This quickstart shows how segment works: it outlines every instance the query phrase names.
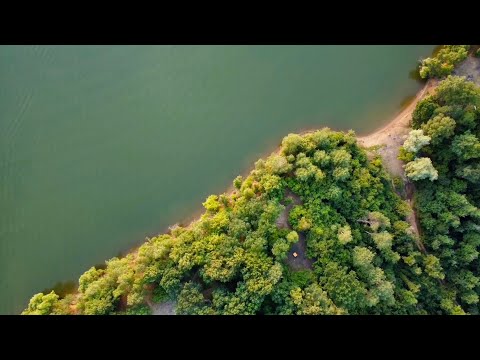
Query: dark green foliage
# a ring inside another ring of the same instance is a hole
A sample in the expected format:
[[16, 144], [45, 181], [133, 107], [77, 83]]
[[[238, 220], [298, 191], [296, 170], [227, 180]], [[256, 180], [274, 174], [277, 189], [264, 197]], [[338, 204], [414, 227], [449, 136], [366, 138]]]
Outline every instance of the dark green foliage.
[[412, 127], [417, 130], [422, 124], [427, 122], [431, 118], [435, 111], [440, 106], [437, 104], [432, 96], [428, 96], [423, 99], [419, 101], [415, 109], [412, 114]]
[[[420, 155], [429, 157], [439, 173], [439, 179], [434, 182], [423, 180], [416, 182], [417, 193], [416, 201], [419, 218], [423, 233], [423, 240], [429, 254], [424, 260], [425, 270], [430, 276], [444, 281], [445, 285], [438, 290], [436, 296], [440, 301], [440, 313], [456, 314], [467, 313], [478, 314], [480, 310], [478, 305], [480, 292], [480, 263], [478, 257], [480, 242], [480, 140], [480, 114], [478, 110], [480, 99], [480, 89], [464, 78], [450, 76], [438, 86], [436, 94], [419, 103], [414, 113], [417, 117], [413, 128], [422, 128], [432, 139], [431, 143], [420, 150]], [[425, 111], [427, 102], [429, 108], [435, 111]]]
[[431, 144], [436, 146], [442, 143], [442, 141], [450, 139], [454, 135], [456, 123], [453, 119], [443, 114], [438, 114], [426, 123], [421, 126], [425, 134], [431, 138]]

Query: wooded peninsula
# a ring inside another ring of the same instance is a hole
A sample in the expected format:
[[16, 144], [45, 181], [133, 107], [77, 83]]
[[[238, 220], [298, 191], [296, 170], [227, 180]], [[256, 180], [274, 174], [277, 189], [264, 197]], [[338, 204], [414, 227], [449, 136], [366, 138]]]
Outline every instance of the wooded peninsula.
[[[205, 211], [199, 219], [185, 226], [174, 225], [168, 233], [151, 238], [136, 250], [121, 258], [116, 257], [107, 261], [104, 267], [92, 267], [79, 278], [77, 292], [61, 297], [53, 291], [34, 295], [22, 314], [66, 314], [73, 315], [134, 314], [251, 315], [255, 314], [278, 315], [396, 314], [403, 315], [480, 314], [480, 87], [474, 82], [480, 75], [480, 51], [477, 45], [444, 45], [433, 57], [422, 60], [418, 68], [420, 77], [436, 83], [432, 91], [417, 99], [404, 133], [389, 132], [388, 137], [401, 139], [401, 146], [393, 147], [396, 161], [402, 161], [400, 174], [390, 172], [384, 143], [364, 145], [352, 131], [340, 132], [326, 128], [302, 134], [287, 134], [278, 150], [266, 158], [258, 160], [248, 176], [234, 178], [234, 191], [208, 197], [203, 204]], [[470, 61], [478, 73], [462, 74], [461, 66]]]

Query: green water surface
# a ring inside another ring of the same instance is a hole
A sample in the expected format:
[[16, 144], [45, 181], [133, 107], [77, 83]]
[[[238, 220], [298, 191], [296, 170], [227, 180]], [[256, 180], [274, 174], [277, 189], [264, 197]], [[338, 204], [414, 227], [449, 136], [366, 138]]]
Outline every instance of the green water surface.
[[410, 46], [0, 46], [0, 313], [20, 313], [32, 295], [61, 281], [73, 280], [90, 267], [141, 243], [144, 238], [166, 230], [167, 226], [187, 218], [199, 210], [206, 195], [226, 191], [235, 176], [249, 168], [258, 157], [275, 148], [285, 134], [309, 128], [331, 127], [344, 130], [352, 128], [362, 135], [381, 126], [398, 112], [404, 99], [415, 94], [422, 85], [408, 76], [418, 59], [432, 53], [433, 45]]

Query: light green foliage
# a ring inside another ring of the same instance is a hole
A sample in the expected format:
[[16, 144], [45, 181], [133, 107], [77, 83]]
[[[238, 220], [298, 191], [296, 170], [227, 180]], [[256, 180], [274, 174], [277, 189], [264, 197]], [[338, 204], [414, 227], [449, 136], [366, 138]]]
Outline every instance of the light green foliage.
[[279, 239], [281, 240], [276, 241], [272, 248], [272, 254], [277, 258], [275, 259], [281, 260], [285, 259], [290, 248], [290, 244], [285, 240], [283, 239]]
[[376, 233], [372, 234], [372, 238], [376, 245], [379, 250], [382, 250], [391, 249], [393, 241], [393, 236], [389, 233], [385, 231], [384, 231], [380, 233]]
[[82, 292], [86, 290], [90, 284], [97, 280], [103, 275], [104, 271], [101, 269], [97, 270], [95, 267], [91, 267], [90, 269], [80, 276], [79, 281], [79, 291]]
[[345, 225], [345, 226], [339, 228], [338, 233], [338, 241], [343, 245], [345, 245], [353, 240], [351, 229], [349, 225]]
[[288, 161], [286, 157], [281, 155], [278, 155], [274, 154], [269, 157], [266, 162], [266, 169], [269, 173], [276, 174], [285, 174], [289, 172], [292, 168], [292, 165], [288, 163]]
[[197, 315], [201, 314], [205, 307], [205, 299], [200, 291], [200, 287], [191, 282], [187, 282], [184, 286], [178, 297], [176, 309], [176, 313], [180, 315]]
[[440, 262], [438, 258], [433, 255], [427, 255], [425, 259], [425, 269], [426, 271], [431, 277], [440, 279], [444, 279], [445, 275], [443, 274], [443, 270], [440, 264]]
[[[445, 106], [445, 104], [452, 104], [449, 106], [455, 107], [459, 106], [464, 107], [471, 105], [477, 106], [480, 102], [480, 88], [473, 83], [474, 82], [467, 81], [465, 77], [453, 76], [448, 76], [445, 80], [440, 83], [436, 90], [435, 99], [439, 99], [437, 103]], [[459, 113], [452, 113], [451, 116], [457, 121], [456, 117], [458, 117]]]
[[412, 130], [409, 134], [403, 145], [403, 147], [407, 152], [416, 153], [424, 146], [429, 144], [431, 139], [430, 136], [425, 136], [423, 130], [419, 129], [421, 130]]
[[236, 177], [233, 182], [234, 187], [239, 190], [241, 187], [243, 181], [243, 177], [239, 175], [239, 176]]
[[305, 144], [305, 138], [297, 134], [289, 134], [289, 135], [285, 137], [282, 141], [282, 150], [285, 155], [295, 155], [303, 150], [304, 150]]
[[298, 242], [299, 238], [298, 233], [296, 231], [292, 231], [288, 233], [286, 238], [287, 240], [290, 244], [294, 244], [294, 243]]
[[332, 151], [331, 156], [332, 161], [335, 167], [336, 166], [340, 166], [344, 167], [349, 165], [350, 162], [352, 157], [350, 153], [344, 149], [338, 149], [340, 150], [336, 150]]
[[418, 158], [412, 161], [405, 165], [406, 176], [411, 179], [415, 181], [426, 179], [433, 181], [438, 179], [438, 171], [434, 167], [430, 158], [422, 157], [423, 158]]
[[438, 114], [422, 126], [424, 133], [431, 138], [432, 145], [436, 145], [440, 144], [444, 140], [450, 138], [454, 135], [454, 132], [456, 124], [455, 120], [443, 114]]
[[325, 291], [317, 284], [312, 284], [303, 291], [299, 288], [292, 290], [291, 294], [294, 304], [298, 306], [297, 314], [302, 315], [339, 315], [344, 314], [344, 310], [336, 306]]
[[330, 155], [327, 154], [326, 151], [322, 150], [318, 150], [316, 151], [315, 151], [313, 159], [315, 164], [320, 167], [322, 168], [326, 168], [330, 163], [331, 159]]
[[442, 77], [451, 74], [455, 65], [467, 58], [469, 45], [446, 45], [433, 57], [424, 59], [421, 64], [419, 72], [422, 78]]
[[374, 253], [370, 250], [368, 248], [356, 246], [353, 250], [353, 265], [360, 268], [365, 268], [371, 264], [375, 256], [375, 253]]
[[218, 211], [220, 209], [221, 205], [218, 200], [218, 196], [216, 195], [210, 195], [202, 205], [204, 206], [207, 211], [214, 212]]
[[380, 229], [386, 229], [390, 228], [391, 224], [391, 223], [388, 217], [382, 213], [378, 211], [373, 211], [368, 214], [368, 220], [373, 231], [376, 231]]
[[55, 313], [55, 309], [58, 303], [59, 296], [53, 291], [45, 295], [42, 293], [37, 294], [32, 297], [28, 305], [27, 309], [22, 312], [22, 315], [47, 315]]
[[[74, 310], [80, 314], [147, 314], [146, 299], [176, 301], [178, 314], [411, 314], [457, 311], [455, 302], [440, 304], [442, 298], [433, 282], [442, 270], [416, 248], [414, 236], [405, 220], [405, 204], [396, 194], [379, 158], [369, 159], [365, 151], [359, 148], [353, 132], [344, 133], [323, 129], [303, 136], [292, 134], [283, 139], [280, 152], [257, 162], [248, 176], [234, 179], [234, 193], [209, 196], [204, 203], [205, 210], [200, 219], [185, 227], [173, 227], [170, 233], [151, 238], [136, 251], [120, 259], [112, 258], [103, 270], [92, 268], [80, 277], [78, 292], [73, 300], [58, 300], [54, 297], [36, 296], [26, 311], [48, 313], [69, 313]], [[472, 199], [460, 196], [444, 201], [449, 211], [440, 208], [443, 223], [455, 226], [465, 218], [474, 219], [477, 211], [471, 204]], [[477, 238], [470, 234], [464, 246], [458, 249], [457, 263], [474, 265], [478, 259]], [[455, 278], [460, 289], [458, 297], [472, 305], [476, 305], [474, 278]], [[293, 265], [287, 254], [300, 239], [307, 247]], [[277, 226], [278, 220], [286, 215], [290, 229]], [[465, 164], [464, 176], [472, 177], [466, 167], [475, 165]], [[453, 188], [465, 188], [466, 184], [458, 183]], [[445, 241], [440, 243], [439, 249], [446, 245]], [[288, 197], [296, 205], [286, 202]]]
[[406, 163], [414, 160], [415, 158], [415, 153], [407, 151], [403, 146], [401, 148], [400, 146], [399, 152], [398, 159]]

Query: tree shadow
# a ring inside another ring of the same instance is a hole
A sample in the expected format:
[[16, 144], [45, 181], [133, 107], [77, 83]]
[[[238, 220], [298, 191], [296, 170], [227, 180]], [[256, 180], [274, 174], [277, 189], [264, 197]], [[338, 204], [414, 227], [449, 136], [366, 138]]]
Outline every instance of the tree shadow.
[[[426, 83], [428, 79], [425, 79], [421, 78], [419, 71], [421, 62], [422, 62], [423, 58], [419, 58], [415, 67], [412, 67], [412, 69], [409, 73], [409, 78], [423, 84]], [[435, 46], [431, 53], [430, 57], [435, 57], [443, 47], [443, 45], [438, 45], [436, 46]]]
[[66, 295], [71, 294], [75, 292], [77, 288], [77, 283], [74, 281], [67, 281], [63, 282], [57, 282], [52, 288], [48, 288], [43, 290], [42, 293], [47, 294], [53, 291], [61, 298], [64, 298]]

